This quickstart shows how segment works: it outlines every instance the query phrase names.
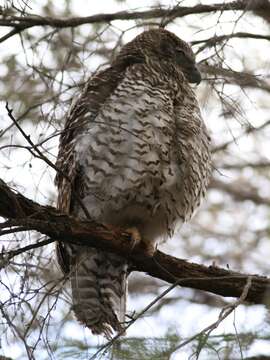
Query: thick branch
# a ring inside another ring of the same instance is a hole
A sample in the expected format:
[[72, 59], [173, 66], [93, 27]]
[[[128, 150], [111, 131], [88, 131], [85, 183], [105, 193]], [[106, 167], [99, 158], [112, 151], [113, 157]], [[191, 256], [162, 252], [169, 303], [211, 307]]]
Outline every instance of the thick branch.
[[209, 5], [199, 4], [191, 7], [179, 6], [172, 8], [160, 8], [144, 11], [124, 11], [106, 14], [100, 14], [83, 17], [71, 17], [66, 19], [49, 17], [43, 17], [35, 15], [23, 16], [4, 16], [0, 21], [0, 26], [13, 27], [19, 29], [23, 29], [35, 26], [48, 26], [56, 28], [75, 27], [85, 24], [110, 22], [116, 20], [124, 20], [149, 19], [169, 17], [181, 17], [193, 14], [200, 14], [219, 11], [234, 11], [239, 10], [245, 11], [249, 10], [253, 11], [270, 12], [270, 5], [268, 0], [253, 1], [247, 0], [238, 0], [235, 1], [220, 3]]
[[[248, 275], [230, 271], [214, 267], [208, 267], [188, 262], [165, 254], [157, 250], [153, 258], [146, 255], [143, 248], [137, 247], [131, 253], [129, 235], [122, 230], [99, 224], [89, 221], [79, 221], [66, 215], [60, 213], [52, 207], [48, 206], [42, 206], [34, 202], [20, 194], [13, 191], [0, 179], [0, 215], [11, 220], [6, 223], [6, 227], [14, 227], [14, 232], [18, 226], [26, 230], [35, 230], [57, 240], [91, 246], [120, 254], [129, 259], [131, 263], [131, 269], [133, 270], [145, 272], [154, 277], [161, 279], [170, 283], [174, 283], [177, 281], [183, 286], [204, 290], [209, 292], [227, 297], [240, 297], [247, 280]], [[254, 303], [266, 303], [270, 286], [270, 279], [263, 277], [254, 275], [252, 278], [252, 285], [247, 296], [247, 300]], [[16, 255], [17, 251], [9, 253], [9, 256]], [[3, 223], [1, 228], [6, 228]]]

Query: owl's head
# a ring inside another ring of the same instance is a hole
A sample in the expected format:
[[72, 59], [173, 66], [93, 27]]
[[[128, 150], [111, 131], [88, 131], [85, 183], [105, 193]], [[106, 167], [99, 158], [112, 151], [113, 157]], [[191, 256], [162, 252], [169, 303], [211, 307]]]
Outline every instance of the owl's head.
[[195, 61], [195, 56], [190, 46], [184, 41], [179, 38], [174, 34], [164, 29], [161, 28], [157, 29], [153, 29], [145, 31], [136, 37], [122, 48], [116, 60], [124, 60], [130, 63], [143, 62], [148, 58], [158, 61], [173, 62], [184, 74], [187, 80], [191, 83], [200, 83], [201, 79], [201, 76]]

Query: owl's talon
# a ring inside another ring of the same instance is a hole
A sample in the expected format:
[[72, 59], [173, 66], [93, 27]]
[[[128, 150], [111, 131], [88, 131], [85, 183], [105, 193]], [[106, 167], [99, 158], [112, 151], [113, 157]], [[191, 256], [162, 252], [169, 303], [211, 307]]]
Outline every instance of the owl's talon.
[[136, 227], [129, 227], [131, 228], [127, 228], [125, 231], [130, 234], [131, 238], [131, 250], [132, 250], [140, 243], [142, 239], [141, 235], [139, 231]]
[[137, 227], [129, 227], [131, 228], [127, 228], [125, 231], [130, 234], [131, 238], [131, 251], [140, 244], [140, 246], [144, 251], [144, 252], [147, 256], [152, 257], [154, 254], [157, 248], [156, 245], [148, 241], [146, 240], [148, 239], [143, 239]]

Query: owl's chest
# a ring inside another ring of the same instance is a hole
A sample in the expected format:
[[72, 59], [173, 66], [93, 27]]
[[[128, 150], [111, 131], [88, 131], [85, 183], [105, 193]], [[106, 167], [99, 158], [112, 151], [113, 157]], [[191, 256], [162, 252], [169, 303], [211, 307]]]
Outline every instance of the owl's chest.
[[101, 182], [103, 177], [118, 178], [118, 183], [121, 183], [120, 178], [127, 182], [130, 178], [134, 179], [143, 175], [158, 176], [162, 167], [164, 167], [171, 161], [175, 130], [173, 107], [172, 101], [166, 92], [150, 88], [147, 92], [143, 91], [139, 85], [135, 89], [131, 89], [127, 92], [120, 89], [118, 91], [103, 108], [96, 118], [87, 127], [79, 136], [77, 140], [76, 152], [78, 160], [86, 170], [86, 176], [92, 181]]

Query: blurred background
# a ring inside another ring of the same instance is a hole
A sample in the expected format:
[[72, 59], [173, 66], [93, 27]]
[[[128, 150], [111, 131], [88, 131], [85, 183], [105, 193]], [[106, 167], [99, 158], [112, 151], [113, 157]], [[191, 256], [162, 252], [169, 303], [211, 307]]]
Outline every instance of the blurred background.
[[[214, 164], [213, 176], [206, 199], [190, 223], [184, 225], [179, 233], [160, 249], [169, 254], [208, 266], [212, 264], [247, 273], [269, 275], [270, 243], [270, 47], [270, 4], [268, 0], [238, 1], [150, 1], [113, 0], [99, 1], [67, 0], [50, 1], [46, 0], [0, 1], [0, 177], [13, 188], [41, 204], [56, 205], [56, 191], [54, 184], [55, 171], [42, 160], [33, 155], [29, 146], [9, 117], [5, 108], [7, 102], [20, 126], [48, 159], [55, 163], [59, 137], [70, 103], [90, 76], [96, 71], [107, 66], [121, 46], [147, 28], [163, 26], [191, 44], [203, 75], [203, 82], [195, 89], [205, 121], [211, 133]], [[27, 252], [16, 257], [0, 272], [0, 354], [13, 359], [91, 359], [191, 359], [259, 359], [259, 355], [270, 360], [270, 331], [268, 310], [263, 306], [241, 305], [214, 330], [209, 335], [202, 330], [216, 321], [222, 308], [232, 300], [201, 291], [179, 287], [168, 294], [130, 327], [125, 338], [117, 342], [105, 353], [94, 355], [106, 341], [101, 337], [94, 336], [76, 321], [70, 309], [70, 293], [68, 284], [63, 279], [55, 258], [54, 244]], [[141, 273], [134, 273], [130, 276], [129, 287], [128, 312], [131, 316], [139, 312], [169, 286], [165, 283]], [[6, 251], [37, 241], [42, 235], [33, 232], [1, 236], [1, 247]], [[60, 26], [56, 19], [67, 19]]]

